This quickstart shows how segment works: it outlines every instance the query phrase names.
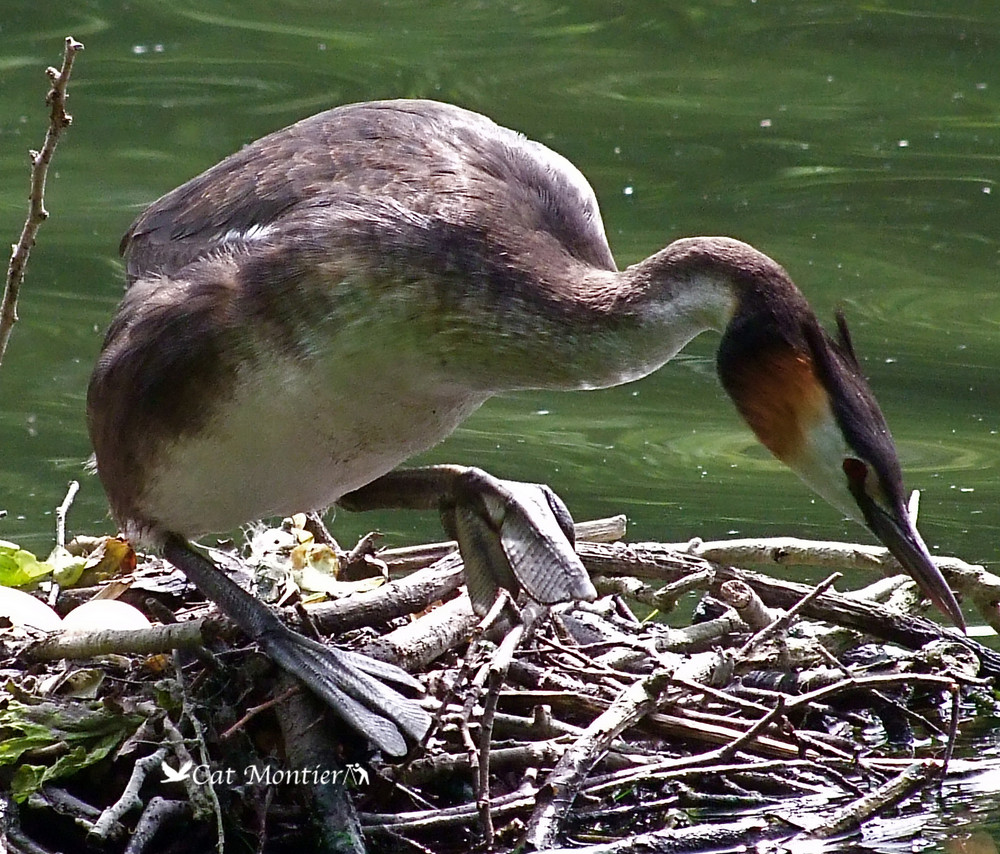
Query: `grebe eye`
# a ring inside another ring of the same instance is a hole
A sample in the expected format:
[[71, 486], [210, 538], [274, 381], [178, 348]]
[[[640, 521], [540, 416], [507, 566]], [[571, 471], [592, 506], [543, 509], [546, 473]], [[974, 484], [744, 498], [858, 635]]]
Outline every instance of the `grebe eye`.
[[844, 459], [842, 466], [849, 482], [853, 485], [863, 487], [867, 476], [868, 470], [867, 465], [860, 460], [848, 457]]

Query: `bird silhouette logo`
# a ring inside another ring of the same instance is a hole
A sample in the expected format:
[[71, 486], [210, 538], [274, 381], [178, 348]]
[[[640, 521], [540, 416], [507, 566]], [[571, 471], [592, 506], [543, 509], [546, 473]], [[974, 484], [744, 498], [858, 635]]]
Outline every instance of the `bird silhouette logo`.
[[188, 760], [176, 771], [168, 765], [166, 761], [161, 761], [161, 770], [164, 776], [161, 782], [170, 783], [179, 782], [183, 782], [189, 778], [193, 765], [192, 761]]

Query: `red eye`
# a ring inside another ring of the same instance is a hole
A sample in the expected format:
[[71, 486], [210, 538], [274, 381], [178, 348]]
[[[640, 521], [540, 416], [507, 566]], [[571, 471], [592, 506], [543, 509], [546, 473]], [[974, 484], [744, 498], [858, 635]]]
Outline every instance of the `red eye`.
[[867, 466], [860, 460], [853, 458], [845, 458], [843, 462], [843, 469], [851, 485], [858, 487], [863, 487], [867, 476]]

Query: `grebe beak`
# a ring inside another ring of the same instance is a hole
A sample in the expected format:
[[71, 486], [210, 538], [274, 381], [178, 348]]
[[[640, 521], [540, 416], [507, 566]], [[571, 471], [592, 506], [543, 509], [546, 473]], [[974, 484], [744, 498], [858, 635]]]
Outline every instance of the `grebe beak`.
[[[876, 500], [865, 489], [851, 489], [863, 514], [866, 524], [914, 580], [932, 603], [962, 631], [966, 631], [966, 626], [962, 612], [952, 591], [939, 569], [935, 565], [921, 536], [914, 525], [907, 508], [901, 501], [887, 506]], [[851, 465], [865, 465], [858, 460], [845, 460], [845, 470]], [[849, 472], [848, 478], [854, 480]]]

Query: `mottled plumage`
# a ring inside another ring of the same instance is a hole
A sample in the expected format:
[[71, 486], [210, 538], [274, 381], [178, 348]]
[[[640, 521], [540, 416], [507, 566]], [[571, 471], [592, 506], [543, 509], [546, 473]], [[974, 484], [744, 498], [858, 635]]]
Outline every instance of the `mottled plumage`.
[[[901, 473], [891, 437], [841, 323], [837, 341], [824, 333], [804, 298], [778, 263], [744, 243], [724, 237], [683, 238], [621, 273], [615, 267], [592, 189], [565, 158], [475, 113], [430, 101], [390, 101], [345, 106], [314, 116], [257, 141], [160, 199], [139, 217], [122, 240], [129, 288], [112, 324], [88, 392], [88, 414], [98, 468], [116, 517], [128, 534], [153, 544], [230, 528], [257, 517], [321, 508], [370, 483], [444, 437], [491, 395], [512, 389], [604, 387], [632, 380], [657, 369], [702, 330], [720, 330], [719, 377], [735, 404], [764, 444], [837, 508], [868, 523], [945, 613], [962, 626], [961, 612], [906, 513]], [[506, 497], [483, 524], [502, 526], [504, 500], [518, 503], [517, 491], [497, 487]]]

